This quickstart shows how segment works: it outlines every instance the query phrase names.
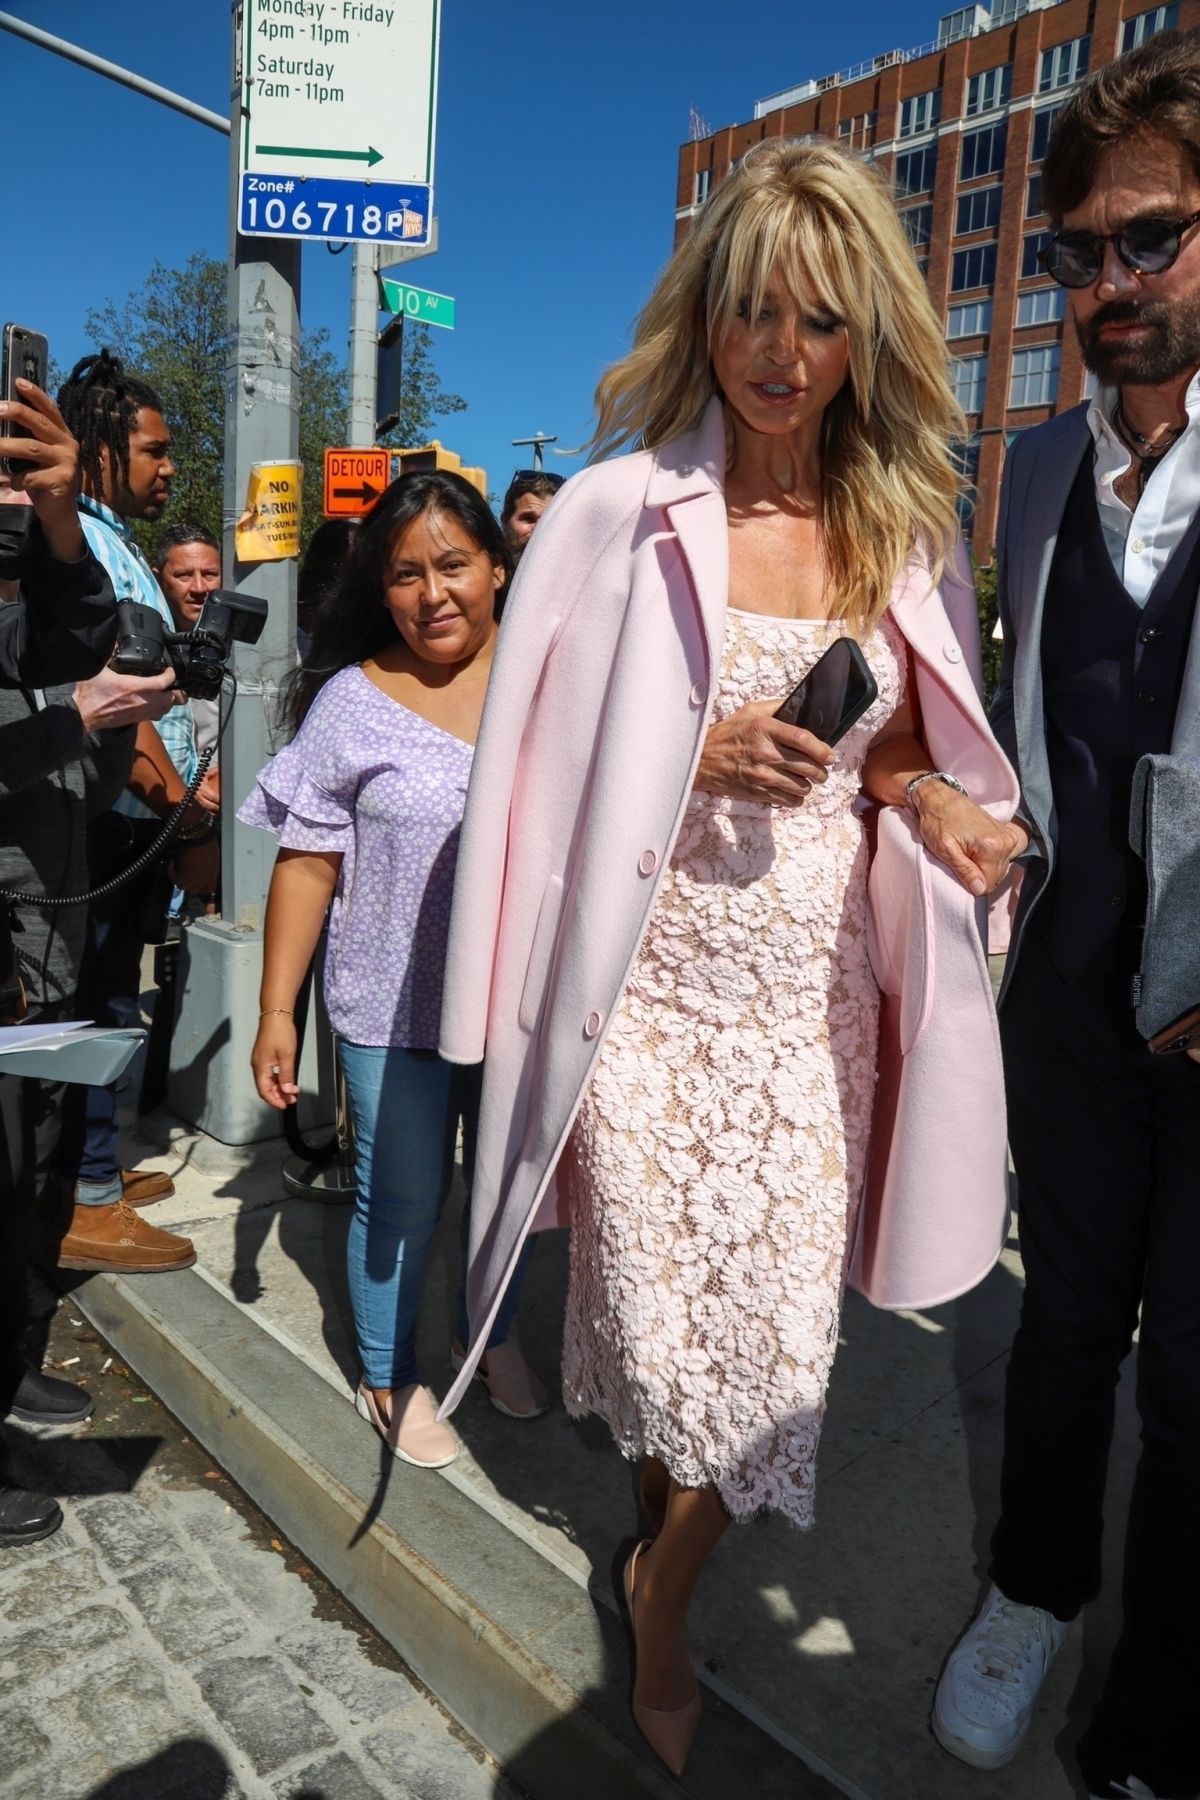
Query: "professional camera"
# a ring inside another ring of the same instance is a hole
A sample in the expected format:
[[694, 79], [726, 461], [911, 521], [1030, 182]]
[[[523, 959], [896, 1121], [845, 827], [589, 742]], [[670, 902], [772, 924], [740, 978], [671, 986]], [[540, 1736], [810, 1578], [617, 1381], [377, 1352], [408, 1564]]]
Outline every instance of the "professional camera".
[[118, 603], [119, 628], [117, 646], [109, 666], [121, 673], [143, 676], [157, 675], [173, 666], [179, 688], [190, 697], [209, 700], [218, 698], [234, 642], [256, 643], [267, 618], [267, 603], [261, 599], [218, 588], [207, 595], [195, 626], [188, 632], [167, 632], [162, 617], [152, 607], [131, 601]]

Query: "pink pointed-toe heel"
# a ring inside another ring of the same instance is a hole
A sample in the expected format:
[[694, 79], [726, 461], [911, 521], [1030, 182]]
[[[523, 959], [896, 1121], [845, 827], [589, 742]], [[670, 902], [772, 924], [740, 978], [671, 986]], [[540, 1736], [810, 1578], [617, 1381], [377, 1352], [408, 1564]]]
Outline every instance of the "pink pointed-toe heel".
[[701, 1716], [701, 1697], [698, 1683], [690, 1698], [683, 1706], [669, 1710], [653, 1709], [638, 1702], [632, 1691], [636, 1678], [636, 1641], [634, 1587], [637, 1559], [650, 1545], [650, 1540], [640, 1540], [622, 1568], [619, 1594], [630, 1643], [632, 1716], [644, 1738], [672, 1774], [680, 1778], [684, 1772]]

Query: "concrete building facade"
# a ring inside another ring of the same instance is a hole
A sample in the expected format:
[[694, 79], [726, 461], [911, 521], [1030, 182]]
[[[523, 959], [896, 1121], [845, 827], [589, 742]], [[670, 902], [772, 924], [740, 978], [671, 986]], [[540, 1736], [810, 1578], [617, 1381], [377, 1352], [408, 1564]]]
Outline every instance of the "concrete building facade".
[[974, 500], [963, 508], [964, 524], [979, 562], [990, 562], [1005, 449], [1016, 433], [1078, 403], [1089, 389], [1075, 334], [1066, 326], [1066, 294], [1041, 269], [1036, 256], [1048, 236], [1039, 171], [1053, 121], [1065, 99], [1087, 73], [1166, 28], [1200, 26], [1200, 0], [1177, 0], [1147, 9], [1143, 0], [994, 0], [993, 9], [971, 4], [942, 17], [936, 40], [912, 50], [885, 50], [853, 68], [803, 82], [758, 102], [752, 120], [697, 137], [680, 148], [676, 210], [676, 244], [687, 235], [706, 197], [750, 147], [765, 139], [826, 135], [877, 160], [891, 180], [895, 199], [947, 335], [957, 393], [972, 430], [963, 457]]

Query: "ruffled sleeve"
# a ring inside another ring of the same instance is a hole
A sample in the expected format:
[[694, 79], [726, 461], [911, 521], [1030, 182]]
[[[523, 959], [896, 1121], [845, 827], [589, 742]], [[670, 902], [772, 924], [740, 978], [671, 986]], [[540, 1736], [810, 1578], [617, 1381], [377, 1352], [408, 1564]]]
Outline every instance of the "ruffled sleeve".
[[351, 847], [355, 801], [360, 775], [353, 756], [353, 740], [348, 725], [352, 710], [334, 703], [331, 682], [317, 701], [294, 741], [276, 754], [258, 775], [254, 789], [236, 814], [242, 822], [274, 833], [282, 848], [346, 853]]

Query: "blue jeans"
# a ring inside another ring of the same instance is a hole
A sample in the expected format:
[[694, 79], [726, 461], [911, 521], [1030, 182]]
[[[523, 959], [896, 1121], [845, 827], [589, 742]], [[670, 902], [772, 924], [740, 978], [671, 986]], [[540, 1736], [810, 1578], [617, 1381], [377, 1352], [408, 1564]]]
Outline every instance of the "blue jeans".
[[[355, 1134], [357, 1197], [347, 1242], [349, 1285], [364, 1379], [369, 1387], [394, 1390], [421, 1382], [415, 1352], [415, 1329], [430, 1242], [452, 1182], [457, 1126], [463, 1124], [463, 1171], [469, 1195], [462, 1214], [462, 1248], [456, 1331], [464, 1346], [469, 1342], [465, 1286], [466, 1251], [482, 1069], [443, 1062], [437, 1051], [359, 1046], [338, 1042]], [[489, 1349], [506, 1341], [518, 1301], [519, 1290], [533, 1246], [528, 1242], [488, 1339]]]

